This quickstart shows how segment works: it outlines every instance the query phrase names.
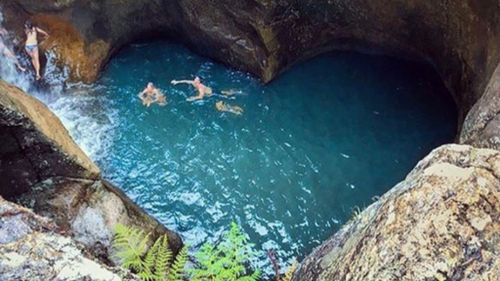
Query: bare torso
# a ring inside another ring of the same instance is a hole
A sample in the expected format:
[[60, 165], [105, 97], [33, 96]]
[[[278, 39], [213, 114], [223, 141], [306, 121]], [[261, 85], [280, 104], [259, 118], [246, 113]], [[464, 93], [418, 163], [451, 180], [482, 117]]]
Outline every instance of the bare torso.
[[25, 45], [29, 46], [30, 45], [37, 45], [38, 43], [37, 36], [37, 32], [35, 28], [32, 28], [29, 32], [25, 33], [27, 34], [27, 38], [25, 44]]

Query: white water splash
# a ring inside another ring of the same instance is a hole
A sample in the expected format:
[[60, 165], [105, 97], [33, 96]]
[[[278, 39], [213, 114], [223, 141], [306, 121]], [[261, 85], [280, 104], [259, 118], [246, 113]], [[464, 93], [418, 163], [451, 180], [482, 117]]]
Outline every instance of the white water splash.
[[[55, 65], [55, 55], [50, 52], [44, 54], [47, 59], [47, 62], [43, 71], [43, 81], [39, 82], [34, 81], [33, 69], [30, 60], [26, 54], [16, 54], [16, 56], [23, 66], [28, 70], [21, 72], [17, 69], [13, 60], [4, 56], [0, 51], [0, 79], [18, 87], [27, 93], [37, 98], [49, 107], [61, 120], [72, 136], [82, 149], [86, 153], [94, 160], [98, 160], [110, 145], [113, 128], [112, 124], [115, 117], [114, 110], [104, 110], [104, 99], [97, 94], [93, 93], [94, 89], [88, 85], [74, 84], [69, 86], [66, 82], [69, 76], [66, 68], [61, 69]], [[7, 48], [14, 50], [12, 36], [4, 36], [2, 39]], [[3, 16], [0, 10], [0, 28], [3, 28]], [[94, 114], [98, 111], [103, 114]], [[92, 115], [88, 112], [94, 112]]]

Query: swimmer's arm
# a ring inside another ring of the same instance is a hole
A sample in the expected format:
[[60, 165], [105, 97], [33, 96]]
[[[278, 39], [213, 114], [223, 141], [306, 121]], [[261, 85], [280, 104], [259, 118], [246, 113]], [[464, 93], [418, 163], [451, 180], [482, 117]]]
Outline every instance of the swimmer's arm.
[[204, 89], [203, 91], [200, 87], [200, 89], [198, 89], [198, 95], [196, 96], [191, 97], [187, 100], [200, 100], [204, 98], [205, 94]]
[[142, 100], [144, 101], [145, 97], [146, 90], [144, 90], [138, 94], [138, 97]]
[[42, 34], [46, 37], [49, 37], [49, 34], [45, 31], [40, 28], [36, 27], [36, 31]]
[[194, 82], [191, 80], [172, 80], [171, 83], [172, 84], [174, 85], [182, 83], [187, 84], [194, 85]]

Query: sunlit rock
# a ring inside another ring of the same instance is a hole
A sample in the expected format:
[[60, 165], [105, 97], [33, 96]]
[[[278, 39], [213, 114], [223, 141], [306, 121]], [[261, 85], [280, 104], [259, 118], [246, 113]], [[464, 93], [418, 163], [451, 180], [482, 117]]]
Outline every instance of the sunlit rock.
[[445, 145], [435, 150], [422, 160], [408, 176], [379, 200], [353, 219], [330, 239], [317, 248], [303, 262], [293, 280], [297, 281], [346, 280], [496, 280], [500, 274], [500, 173], [500, 152], [495, 150], [479, 149], [462, 145]]
[[[110, 268], [86, 255], [82, 248], [71, 239], [59, 234], [60, 229], [47, 218], [41, 217], [20, 206], [6, 201], [0, 197], [0, 257], [0, 280], [107, 280], [111, 281], [124, 280], [138, 280], [133, 276], [119, 268]], [[10, 235], [5, 236], [7, 230]], [[7, 241], [2, 238], [8, 237]]]

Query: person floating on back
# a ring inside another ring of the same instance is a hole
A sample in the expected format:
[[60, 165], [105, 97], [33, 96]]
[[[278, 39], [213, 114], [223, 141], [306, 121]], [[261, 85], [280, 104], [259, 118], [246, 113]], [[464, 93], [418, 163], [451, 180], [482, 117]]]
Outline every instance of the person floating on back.
[[41, 80], [40, 69], [39, 51], [38, 46], [38, 33], [42, 34], [47, 38], [49, 37], [48, 33], [32, 24], [30, 21], [27, 21], [24, 27], [26, 36], [25, 49], [27, 53], [31, 58], [33, 66], [35, 70], [36, 80]]
[[195, 77], [195, 79], [193, 80], [173, 80], [170, 82], [174, 85], [181, 84], [179, 83], [189, 84], [193, 86], [198, 92], [198, 95], [194, 96], [188, 98], [187, 101], [201, 100], [202, 99], [206, 96], [210, 96], [212, 93], [212, 88], [208, 87], [201, 83], [201, 81], [199, 77]]
[[161, 91], [157, 88], [156, 88], [152, 82], [149, 82], [146, 87], [143, 91], [139, 93], [138, 97], [141, 99], [144, 106], [148, 107], [153, 103], [157, 103], [161, 106], [166, 105], [166, 99], [165, 95], [161, 93]]
[[8, 34], [7, 30], [0, 28], [0, 53], [4, 55], [6, 57], [12, 60], [18, 69], [24, 72], [26, 69], [21, 66], [17, 58], [13, 52], [5, 45], [3, 38]]
[[225, 112], [229, 112], [237, 115], [241, 115], [244, 111], [241, 107], [234, 105], [230, 105], [222, 101], [217, 101], [219, 102], [216, 102], [215, 106], [218, 111]]

